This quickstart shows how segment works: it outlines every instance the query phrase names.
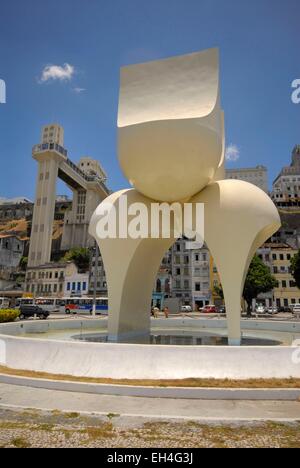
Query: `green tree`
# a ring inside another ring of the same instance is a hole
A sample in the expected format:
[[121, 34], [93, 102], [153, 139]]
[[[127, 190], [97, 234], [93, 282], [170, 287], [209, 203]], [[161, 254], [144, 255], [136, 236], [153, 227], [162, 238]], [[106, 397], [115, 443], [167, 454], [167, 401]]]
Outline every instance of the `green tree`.
[[297, 286], [300, 290], [300, 248], [298, 252], [291, 260], [291, 272], [295, 280]]
[[224, 300], [224, 294], [223, 289], [221, 284], [219, 285], [214, 286], [214, 291], [217, 296], [223, 300]]
[[19, 266], [23, 272], [24, 271], [27, 269], [28, 260], [28, 257], [22, 256], [20, 260]]
[[66, 253], [62, 260], [65, 261], [70, 261], [74, 262], [78, 269], [83, 271], [87, 271], [89, 268], [90, 258], [90, 254], [89, 249], [85, 248], [72, 248], [71, 250]]
[[244, 287], [243, 296], [247, 303], [248, 307], [248, 314], [250, 314], [252, 300], [257, 298], [258, 295], [262, 293], [266, 293], [270, 291], [276, 287], [278, 283], [274, 276], [271, 274], [270, 270], [257, 255], [255, 255], [250, 265], [246, 279]]

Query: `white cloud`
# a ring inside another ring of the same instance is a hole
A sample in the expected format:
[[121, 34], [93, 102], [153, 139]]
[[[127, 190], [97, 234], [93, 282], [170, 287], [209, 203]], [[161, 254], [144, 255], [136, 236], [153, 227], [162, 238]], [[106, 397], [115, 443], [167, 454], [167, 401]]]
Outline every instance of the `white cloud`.
[[73, 87], [73, 92], [77, 93], [75, 94], [80, 94], [86, 91], [86, 90], [85, 88], [75, 87], [74, 89]]
[[74, 74], [75, 70], [74, 66], [71, 65], [67, 63], [66, 62], [63, 66], [55, 65], [48, 65], [43, 69], [41, 77], [40, 82], [44, 83], [50, 80], [69, 81], [71, 80]]
[[225, 157], [227, 161], [236, 161], [239, 159], [240, 155], [240, 151], [237, 145], [233, 144], [230, 144], [226, 149], [225, 153]]

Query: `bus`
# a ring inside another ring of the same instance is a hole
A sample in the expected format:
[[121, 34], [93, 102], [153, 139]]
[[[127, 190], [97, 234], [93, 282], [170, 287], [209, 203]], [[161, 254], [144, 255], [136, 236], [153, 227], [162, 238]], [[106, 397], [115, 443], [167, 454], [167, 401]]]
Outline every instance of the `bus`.
[[9, 299], [4, 297], [0, 297], [0, 309], [5, 309], [9, 308], [10, 303]]
[[[67, 298], [63, 298], [65, 310], [65, 314], [89, 313], [91, 316], [93, 312], [93, 298], [89, 297], [82, 298], [80, 297], [69, 297]], [[96, 314], [107, 315], [108, 313], [108, 297], [98, 297], [96, 300]]]
[[23, 297], [25, 298], [18, 298], [16, 301], [16, 308], [18, 308], [22, 305], [34, 305], [34, 302], [35, 304], [34, 298], [30, 298], [26, 297], [27, 298]]
[[65, 302], [62, 298], [40, 297], [35, 299], [35, 305], [36, 305], [49, 312], [49, 313], [60, 312], [64, 313], [64, 308]]
[[40, 297], [36, 298], [22, 298], [18, 299], [16, 303], [16, 307], [18, 308], [22, 305], [36, 305], [50, 313], [59, 312], [64, 313], [64, 307], [65, 303], [63, 299], [59, 298], [43, 297]]

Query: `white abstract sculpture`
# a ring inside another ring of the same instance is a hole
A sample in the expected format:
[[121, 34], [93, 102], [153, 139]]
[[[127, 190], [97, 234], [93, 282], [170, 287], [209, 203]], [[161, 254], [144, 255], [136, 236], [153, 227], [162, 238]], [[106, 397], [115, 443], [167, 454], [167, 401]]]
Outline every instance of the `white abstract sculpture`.
[[218, 50], [212, 49], [201, 52], [149, 63], [134, 65], [122, 68], [118, 122], [119, 161], [124, 173], [134, 188], [111, 194], [95, 211], [90, 224], [90, 234], [95, 237], [101, 250], [107, 278], [109, 301], [109, 316], [108, 325], [109, 339], [113, 341], [125, 341], [131, 338], [149, 336], [151, 296], [155, 279], [162, 257], [176, 239], [174, 231], [176, 216], [171, 227], [171, 235], [167, 240], [159, 232], [159, 238], [144, 238], [102, 238], [96, 228], [103, 219], [103, 204], [110, 207], [108, 211], [119, 213], [119, 201], [122, 195], [126, 195], [129, 208], [142, 203], [150, 210], [152, 202], [191, 202], [194, 208], [197, 203], [205, 203], [205, 239], [220, 273], [226, 303], [229, 344], [239, 345], [241, 340], [240, 319], [241, 295], [248, 267], [257, 248], [280, 227], [280, 219], [276, 207], [268, 196], [254, 185], [244, 182], [224, 179], [224, 116], [220, 108]]

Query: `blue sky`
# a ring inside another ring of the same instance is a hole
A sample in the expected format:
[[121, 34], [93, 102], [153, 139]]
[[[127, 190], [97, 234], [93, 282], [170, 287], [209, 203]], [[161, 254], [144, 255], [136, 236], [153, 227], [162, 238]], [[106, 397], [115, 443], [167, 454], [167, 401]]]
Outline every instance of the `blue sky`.
[[[0, 197], [25, 196], [34, 197], [36, 163], [31, 157], [31, 147], [39, 142], [41, 125], [56, 121], [65, 127], [65, 145], [75, 162], [84, 154], [99, 159], [109, 176], [109, 186], [115, 190], [128, 185], [119, 168], [116, 155], [116, 128], [119, 76], [119, 68], [123, 65], [187, 53], [216, 46], [220, 48], [222, 101], [225, 112], [227, 145], [237, 145], [239, 152], [239, 160], [227, 163], [229, 167], [240, 167], [264, 164], [268, 166], [270, 181], [276, 176], [282, 166], [289, 163], [292, 147], [300, 141], [300, 104], [296, 105], [291, 102], [291, 82], [300, 77], [299, 28], [300, 0], [78, 0], [0, 0], [0, 78], [5, 80], [7, 87], [7, 103], [0, 106], [0, 152], [1, 158]], [[40, 82], [43, 69], [48, 65], [63, 66], [66, 62], [75, 68], [70, 81], [51, 80]], [[58, 187], [58, 193], [67, 193], [65, 186], [61, 182]], [[83, 88], [81, 92], [74, 92], [74, 88]]]

